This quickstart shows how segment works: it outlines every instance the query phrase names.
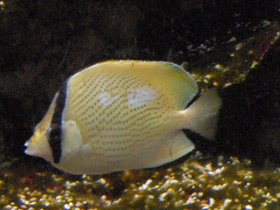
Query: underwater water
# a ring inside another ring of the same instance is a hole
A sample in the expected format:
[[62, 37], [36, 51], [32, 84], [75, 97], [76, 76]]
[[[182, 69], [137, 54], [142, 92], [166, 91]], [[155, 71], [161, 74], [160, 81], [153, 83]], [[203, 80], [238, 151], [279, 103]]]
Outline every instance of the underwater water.
[[[280, 209], [280, 76], [279, 65], [280, 46], [279, 1], [258, 1], [253, 2], [231, 0], [224, 3], [216, 1], [166, 1], [160, 5], [155, 1], [87, 1], [72, 2], [51, 0], [46, 2], [11, 1], [0, 1], [0, 195], [0, 209], [27, 209], [31, 210], [44, 209], [184, 209], [247, 209]], [[197, 81], [202, 91], [210, 87], [218, 88], [223, 101], [215, 142], [206, 142], [193, 135], [193, 140], [198, 151], [191, 156], [159, 168], [120, 172], [102, 176], [70, 175], [57, 170], [44, 160], [24, 156], [24, 142], [31, 136], [33, 128], [43, 116], [53, 96], [65, 79], [82, 68], [109, 59], [162, 60], [182, 64]]]

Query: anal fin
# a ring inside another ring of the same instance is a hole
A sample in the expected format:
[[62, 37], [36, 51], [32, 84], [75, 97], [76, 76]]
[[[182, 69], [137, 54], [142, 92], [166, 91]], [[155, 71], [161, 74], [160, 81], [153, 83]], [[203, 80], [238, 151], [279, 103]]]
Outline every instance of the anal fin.
[[175, 134], [173, 138], [168, 140], [166, 144], [160, 146], [155, 154], [150, 160], [146, 167], [148, 168], [155, 167], [174, 161], [187, 154], [194, 150], [195, 147], [192, 141], [187, 137], [183, 131], [180, 131]]

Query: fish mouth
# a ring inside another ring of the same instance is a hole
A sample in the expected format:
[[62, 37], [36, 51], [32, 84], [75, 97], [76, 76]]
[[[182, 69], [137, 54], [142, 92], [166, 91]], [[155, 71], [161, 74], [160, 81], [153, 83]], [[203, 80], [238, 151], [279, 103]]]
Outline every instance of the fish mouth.
[[38, 141], [34, 136], [29, 139], [29, 140], [25, 142], [24, 146], [26, 146], [26, 148], [24, 152], [27, 155], [39, 157], [43, 158], [51, 162], [52, 158], [51, 152], [48, 147], [48, 142], [40, 141]]
[[28, 147], [30, 145], [30, 141], [32, 140], [29, 140], [25, 142], [24, 146]]
[[28, 141], [26, 141], [24, 145], [26, 148], [24, 152], [25, 154], [30, 155], [31, 155], [30, 150], [30, 145], [32, 145], [32, 142], [30, 138]]

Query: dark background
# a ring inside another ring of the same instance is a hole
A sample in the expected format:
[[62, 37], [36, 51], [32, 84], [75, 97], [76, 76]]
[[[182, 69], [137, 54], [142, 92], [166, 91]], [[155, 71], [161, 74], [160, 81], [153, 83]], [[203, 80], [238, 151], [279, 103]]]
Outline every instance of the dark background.
[[[15, 157], [29, 158], [23, 155], [24, 148], [23, 144], [32, 134], [33, 128], [41, 119], [46, 111], [53, 96], [64, 80], [70, 75], [85, 67], [104, 60], [114, 59], [168, 60], [179, 64], [187, 61], [192, 68], [188, 70], [206, 68], [222, 61], [226, 64], [230, 56], [233, 44], [254, 38], [263, 28], [259, 26], [269, 22], [278, 23], [280, 15], [280, 3], [276, 0], [267, 1], [263, 0], [248, 1], [232, 0], [223, 1], [215, 0], [172, 0], [161, 1], [149, 0], [130, 1], [120, 0], [70, 1], [62, 0], [36, 1], [10, 0], [4, 2], [0, 7], [0, 139], [0, 161], [6, 161]], [[224, 102], [220, 117], [219, 128], [217, 134], [217, 144], [211, 145], [198, 141], [198, 148], [205, 153], [232, 155], [252, 158], [257, 165], [262, 165], [267, 162], [280, 163], [280, 132], [279, 69], [279, 40], [263, 51], [265, 56], [257, 68], [249, 72], [245, 81], [219, 90]], [[246, 57], [237, 62], [246, 63]]]

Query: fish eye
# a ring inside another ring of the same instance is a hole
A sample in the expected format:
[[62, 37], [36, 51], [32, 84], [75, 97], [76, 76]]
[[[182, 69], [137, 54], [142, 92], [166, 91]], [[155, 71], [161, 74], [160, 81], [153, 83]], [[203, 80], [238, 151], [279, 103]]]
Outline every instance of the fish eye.
[[48, 134], [49, 140], [50, 140], [55, 142], [61, 139], [62, 133], [61, 128], [59, 127], [53, 127], [55, 128], [51, 128], [48, 132]]

